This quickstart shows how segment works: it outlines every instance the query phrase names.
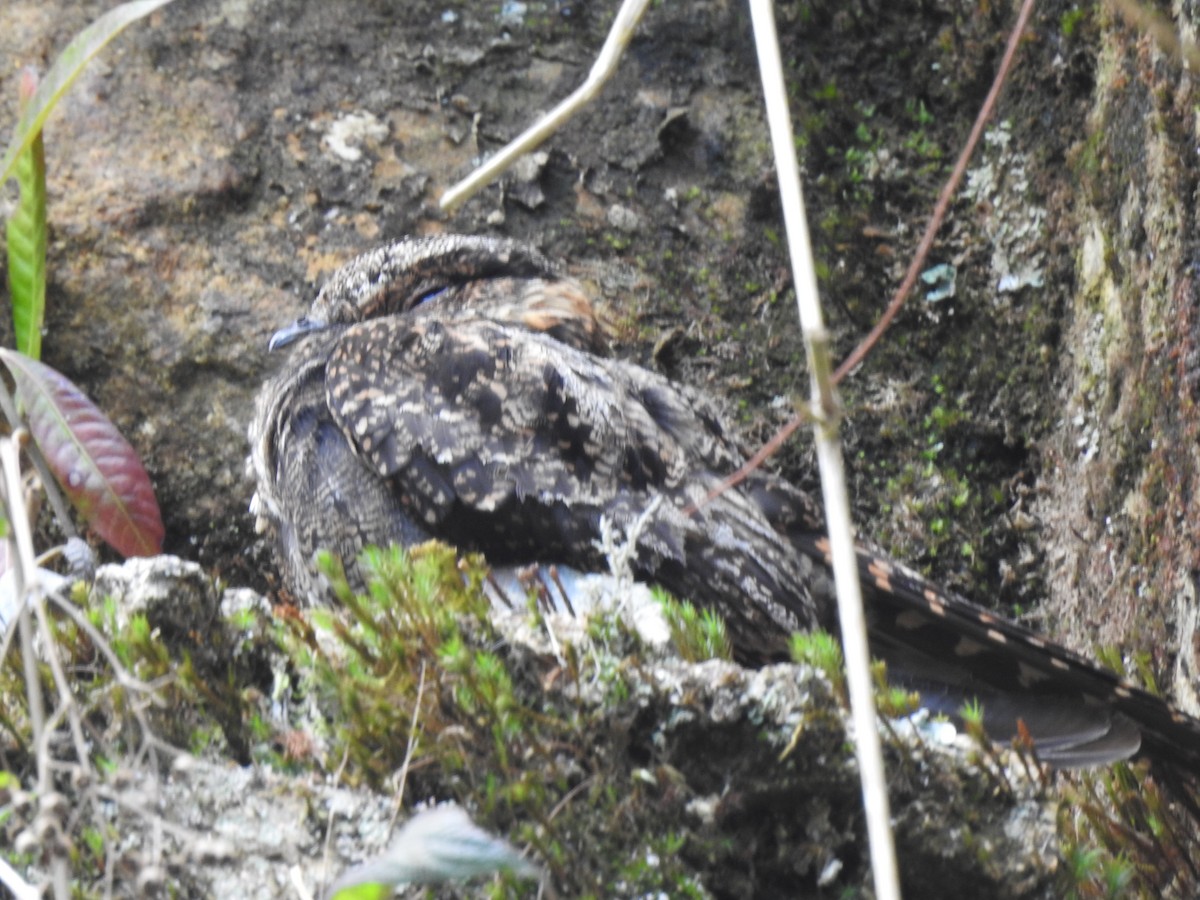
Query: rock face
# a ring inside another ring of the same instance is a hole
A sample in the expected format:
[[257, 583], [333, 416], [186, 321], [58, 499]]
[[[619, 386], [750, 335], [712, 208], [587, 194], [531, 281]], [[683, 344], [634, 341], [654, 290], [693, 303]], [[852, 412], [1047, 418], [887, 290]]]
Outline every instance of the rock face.
[[[1195, 574], [1200, 560], [1198, 508], [1193, 499], [1198, 486], [1198, 292], [1195, 275], [1195, 197], [1200, 175], [1190, 141], [1179, 139], [1195, 125], [1193, 78], [1143, 35], [1114, 26], [1099, 30], [1094, 92], [1087, 120], [1089, 139], [1067, 158], [1080, 177], [1073, 199], [1072, 256], [1076, 264], [1076, 286], [1063, 320], [1062, 386], [1059, 424], [1046, 442], [1044, 492], [1034, 507], [1047, 535], [1051, 616], [1073, 641], [1131, 648], [1146, 655], [1165, 688], [1191, 710], [1200, 706], [1200, 626]], [[1180, 20], [1183, 33], [1194, 32], [1196, 21]]]
[[[577, 618], [553, 616], [548, 625], [522, 611], [493, 617], [494, 632], [467, 638], [475, 648], [499, 648], [499, 660], [512, 678], [510, 709], [528, 709], [558, 737], [552, 745], [535, 733], [515, 739], [519, 753], [501, 770], [491, 753], [487, 726], [443, 715], [454, 705], [455, 675], [431, 665], [420, 746], [404, 795], [414, 803], [458, 798], [488, 829], [505, 828], [546, 872], [559, 896], [586, 894], [621, 897], [687, 890], [714, 897], [818, 896], [832, 887], [867, 889], [871, 877], [862, 853], [860, 789], [845, 714], [824, 677], [808, 666], [776, 665], [752, 671], [726, 661], [684, 662], [668, 646], [652, 650], [604, 631], [597, 640]], [[301, 884], [315, 896], [347, 867], [384, 852], [393, 834], [394, 802], [390, 793], [344, 787], [318, 774], [336, 765], [312, 719], [306, 740], [277, 734], [309, 771], [289, 777], [283, 764], [240, 766], [182, 756], [163, 771], [122, 769], [99, 789], [119, 798], [122, 886], [152, 866], [168, 872], [180, 897], [277, 897]], [[1056, 800], [1005, 755], [979, 760], [977, 747], [896, 721], [887, 742], [892, 798], [905, 891], [933, 897], [951, 890], [985, 898], [1054, 897]], [[101, 568], [95, 587], [129, 615], [144, 615], [155, 632], [192, 635], [190, 654], [215, 645], [244, 658], [271, 653], [266, 607], [243, 589], [224, 593], [221, 618], [212, 617], [213, 590], [194, 564], [164, 557]], [[490, 808], [475, 780], [528, 784], [546, 797]], [[553, 818], [535, 823], [521, 811], [539, 803], [558, 808]], [[150, 713], [154, 724], [175, 723], [189, 703]], [[418, 707], [422, 699], [415, 693], [392, 702]], [[584, 667], [563, 667], [563, 647]], [[402, 741], [378, 752], [403, 757]], [[452, 764], [443, 754], [448, 745], [462, 748]], [[521, 835], [535, 824], [538, 835], [529, 846]]]
[[[328, 272], [367, 247], [410, 232], [500, 232], [576, 262], [571, 275], [600, 287], [626, 353], [730, 398], [751, 441], [769, 434], [805, 381], [787, 291], [788, 281], [747, 16], [739, 2], [665, 3], [653, 9], [600, 101], [508, 180], [447, 221], [435, 204], [445, 186], [580, 82], [609, 22], [606, 3], [531, 4], [501, 16], [496, 4], [249, 2], [176, 3], [119, 38], [86, 72], [47, 127], [51, 227], [47, 360], [87, 387], [144, 454], [166, 512], [169, 548], [234, 582], [269, 587], [274, 569], [253, 532], [243, 460], [253, 394], [272, 365], [264, 350], [269, 335], [305, 307]], [[972, 165], [970, 202], [959, 203], [936, 248], [937, 284], [915, 298], [885, 343], [843, 386], [857, 513], [886, 548], [976, 599], [1040, 607], [1047, 629], [1085, 651], [1098, 641], [1143, 651], [1176, 698], [1196, 703], [1196, 366], [1194, 89], [1186, 72], [1139, 31], [1066, 3], [1043, 3], [981, 155]], [[836, 352], [845, 353], [881, 310], [995, 67], [1009, 12], [1004, 4], [780, 4], [781, 31]], [[17, 65], [42, 65], [110, 4], [13, 0], [4, 9], [0, 58], [12, 61], [0, 97], [4, 121], [14, 121]], [[786, 449], [779, 463], [795, 482], [812, 486], [803, 444]]]
[[[666, 373], [731, 397], [752, 440], [763, 436], [786, 415], [787, 397], [805, 383], [787, 278], [748, 18], [741, 4], [704, 2], [653, 11], [602, 99], [513, 175], [448, 220], [435, 204], [443, 189], [582, 79], [609, 23], [607, 9], [578, 3], [506, 17], [483, 7], [448, 11], [434, 3], [409, 3], [403, 16], [359, 8], [354, 16], [299, 0], [280, 0], [260, 9], [210, 2], [173, 5], [124, 35], [80, 80], [47, 134], [53, 226], [46, 358], [87, 387], [144, 454], [167, 515], [168, 549], [265, 588], [270, 569], [252, 533], [242, 459], [253, 394], [274, 362], [264, 352], [268, 336], [302, 310], [335, 267], [368, 247], [415, 232], [496, 233], [529, 241], [609, 299], [622, 353], [646, 361], [652, 349]], [[1044, 318], [1062, 305], [1064, 259], [1025, 260], [1026, 244], [1007, 243], [1009, 270], [1042, 272], [1046, 297], [1029, 309], [993, 308], [983, 226], [964, 216], [948, 253], [958, 270], [954, 299], [920, 304], [895, 346], [847, 386], [852, 457], [862, 452], [860, 503], [899, 558], [957, 560], [969, 543], [975, 564], [936, 572], [975, 596], [1027, 602], [1036, 596], [1036, 542], [1022, 555], [1029, 532], [994, 534], [1045, 421]], [[866, 14], [781, 10], [817, 233], [838, 349], [844, 353], [877, 313], [934, 188], [926, 172], [939, 172], [974, 112], [975, 82], [988, 77], [998, 23], [952, 4], [922, 16], [898, 6]], [[103, 6], [16, 3], [0, 45], [6, 59], [37, 64]], [[937, 421], [966, 417], [961, 435], [909, 428], [943, 407]], [[784, 460], [792, 480], [812, 483], [801, 442]], [[1015, 205], [1041, 206], [1039, 174], [1029, 173]], [[993, 178], [978, 207], [991, 210], [1014, 191]], [[941, 445], [937, 470], [926, 477], [925, 443]], [[1055, 231], [1044, 219], [1027, 229], [1029, 242]], [[1000, 579], [1001, 559], [1016, 576]], [[1026, 139], [1016, 126], [1009, 147]]]

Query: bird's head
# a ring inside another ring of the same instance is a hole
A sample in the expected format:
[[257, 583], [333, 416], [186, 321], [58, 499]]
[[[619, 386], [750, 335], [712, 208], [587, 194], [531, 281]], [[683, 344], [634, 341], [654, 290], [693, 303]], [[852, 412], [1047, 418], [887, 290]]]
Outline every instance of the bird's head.
[[307, 334], [333, 326], [354, 324], [385, 316], [410, 312], [422, 306], [438, 307], [438, 313], [453, 318], [469, 315], [483, 316], [572, 339], [567, 342], [595, 344], [602, 339], [589, 301], [576, 284], [559, 276], [542, 254], [518, 242], [488, 236], [434, 235], [405, 238], [362, 254], [338, 270], [320, 291], [308, 314], [272, 335], [270, 350], [280, 349]]

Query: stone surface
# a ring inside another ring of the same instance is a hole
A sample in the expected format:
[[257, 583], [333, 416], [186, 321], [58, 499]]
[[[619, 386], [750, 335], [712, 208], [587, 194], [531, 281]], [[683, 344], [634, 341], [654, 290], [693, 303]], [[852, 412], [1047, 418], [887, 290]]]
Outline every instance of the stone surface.
[[[608, 800], [589, 802], [569, 791], [570, 827], [548, 833], [572, 858], [549, 862], [551, 884], [560, 896], [585, 890], [611, 896], [636, 896], [634, 883], [596, 882], [645, 853], [651, 861], [665, 835], [687, 836], [678, 858], [654, 863], [707, 896], [815, 896], [816, 886], [865, 889], [871, 878], [861, 853], [860, 793], [846, 715], [823, 676], [806, 666], [776, 665], [754, 670], [723, 661], [684, 662], [667, 646], [641, 658], [565, 615], [537, 621], [524, 611], [493, 618], [516, 700], [549, 715], [589, 720], [588, 741], [550, 755], [534, 741], [522, 749], [519, 763], [554, 791], [566, 775], [588, 787], [587, 773], [606, 772], [622, 813], [636, 828], [613, 827]], [[316, 897], [342, 870], [384, 852], [394, 834], [395, 804], [389, 793], [340, 786], [331, 760], [308, 759], [301, 774], [183, 755], [161, 768], [122, 768], [88, 789], [115, 800], [124, 854], [119, 863], [121, 892], [151, 862], [168, 869], [177, 896], [272, 898], [303, 888]], [[886, 745], [903, 883], [912, 896], [1054, 897], [1056, 797], [1004, 752], [982, 762], [971, 741], [894, 721]], [[182, 607], [199, 582], [196, 568], [169, 556], [103, 567], [96, 584], [123, 609], [143, 611], [155, 631], [170, 630], [180, 615], [159, 602], [164, 593], [177, 595]], [[451, 800], [487, 748], [466, 746], [462, 766], [441, 770], [424, 745], [413, 760], [423, 773], [405, 791], [405, 806]], [[217, 618], [200, 640], [207, 644], [234, 644], [230, 621]], [[578, 678], [563, 667], [563, 647], [574, 658], [587, 657], [591, 671], [618, 676]], [[284, 702], [271, 705], [276, 741], [289, 727]], [[241, 590], [226, 598], [226, 610], [253, 610], [257, 604]], [[258, 641], [252, 653], [272, 655], [271, 642]], [[171, 721], [172, 712], [158, 710], [152, 720]], [[603, 835], [602, 844], [580, 839], [586, 834]], [[428, 734], [423, 744], [452, 738]]]
[[[121, 36], [88, 70], [47, 126], [52, 234], [46, 359], [83, 384], [143, 452], [165, 508], [169, 549], [236, 583], [268, 588], [273, 576], [245, 512], [244, 433], [255, 389], [275, 363], [263, 351], [268, 334], [306, 307], [324, 275], [368, 246], [411, 230], [497, 231], [534, 242], [605, 296], [622, 351], [730, 397], [749, 438], [766, 437], [805, 390], [747, 15], [741, 2], [658, 3], [599, 102], [546, 147], [546, 162], [510, 187], [494, 187], [450, 220], [435, 209], [440, 191], [581, 81], [608, 24], [609, 3], [528, 3], [523, 17], [500, 20], [496, 4], [200, 0], [176, 3]], [[955, 297], [933, 303], [915, 296], [883, 346], [843, 386], [857, 517], [867, 535], [973, 598], [1028, 607], [1048, 597], [1038, 616], [1084, 651], [1097, 640], [1151, 653], [1151, 668], [1195, 705], [1196, 438], [1194, 86], [1178, 64], [1103, 8], [1076, 19], [1073, 3], [1042, 3], [994, 122], [1009, 122], [1007, 151], [995, 140], [971, 166], [986, 191], [956, 205], [930, 263], [955, 267]], [[1011, 12], [1006, 4], [778, 4], [817, 252], [838, 357], [872, 324], [900, 273], [994, 70]], [[16, 67], [46, 64], [106, 3], [11, 0], [0, 14], [0, 118], [14, 121]], [[806, 441], [785, 448], [779, 463], [795, 480], [813, 486]], [[1004, 274], [1037, 272], [1043, 280], [1011, 293], [999, 289]], [[1019, 163], [1023, 179], [981, 179]], [[1186, 35], [1196, 30], [1185, 9], [1178, 24]]]

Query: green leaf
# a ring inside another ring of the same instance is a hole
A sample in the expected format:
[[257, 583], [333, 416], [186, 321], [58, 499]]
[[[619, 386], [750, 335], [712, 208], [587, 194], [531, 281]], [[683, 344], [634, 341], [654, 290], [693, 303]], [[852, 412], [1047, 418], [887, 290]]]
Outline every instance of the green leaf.
[[13, 376], [18, 404], [27, 421], [30, 432], [67, 497], [95, 531], [124, 556], [148, 556], [160, 552], [164, 533], [161, 515], [148, 474], [134, 449], [104, 415], [70, 380], [52, 368], [9, 349], [0, 349], [0, 358]]
[[[45, 302], [47, 233], [45, 164], [42, 135], [39, 130], [25, 151], [18, 155], [14, 169], [19, 188], [18, 206], [6, 224], [8, 263], [8, 279], [17, 349], [34, 360], [40, 358], [41, 336]], [[19, 97], [22, 111], [27, 110], [37, 89], [36, 71], [27, 68], [21, 75]]]
[[118, 34], [130, 24], [164, 6], [173, 0], [136, 0], [110, 10], [85, 29], [63, 50], [38, 88], [31, 103], [22, 113], [13, 137], [0, 163], [0, 185], [10, 177], [19, 156], [26, 151], [40, 132], [49, 113], [82, 71], [83, 67]]
[[347, 871], [331, 886], [329, 894], [333, 900], [371, 900], [387, 895], [381, 891], [409, 884], [435, 884], [466, 879], [508, 870], [520, 878], [538, 878], [539, 870], [506, 842], [484, 831], [474, 824], [460, 807], [448, 804], [417, 812], [403, 827], [387, 852]]
[[386, 900], [396, 892], [393, 886], [380, 883], [363, 883], [339, 889], [331, 896], [331, 900]]

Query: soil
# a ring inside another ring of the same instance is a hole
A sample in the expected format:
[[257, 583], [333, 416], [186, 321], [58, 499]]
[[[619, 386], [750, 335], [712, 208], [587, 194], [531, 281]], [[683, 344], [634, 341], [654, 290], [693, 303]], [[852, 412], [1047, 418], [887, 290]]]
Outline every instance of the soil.
[[[249, 526], [243, 438], [256, 386], [279, 361], [263, 350], [269, 333], [300, 313], [330, 270], [360, 250], [401, 234], [434, 230], [493, 231], [530, 240], [590, 284], [604, 303], [622, 351], [725, 396], [752, 444], [772, 434], [807, 390], [747, 9], [740, 3], [661, 4], [650, 12], [610, 86], [532, 162], [449, 218], [436, 207], [442, 190], [581, 82], [611, 20], [607, 3], [469, 4], [361, 2], [348, 7], [298, 2], [210, 3], [173, 6], [128, 33], [87, 72], [47, 131], [54, 228], [46, 358], [81, 383], [132, 437], [154, 476], [168, 523], [167, 550], [201, 561], [227, 581], [269, 587], [272, 566]], [[889, 550], [986, 603], [1029, 603], [1040, 595], [1037, 539], [1007, 527], [1006, 514], [1037, 479], [1038, 447], [1054, 418], [1052, 380], [1060, 313], [1072, 287], [1071, 258], [1058, 246], [1051, 172], [1075, 138], [1090, 86], [1086, 41], [1065, 45], [1052, 10], [1044, 10], [996, 121], [1010, 122], [1008, 151], [989, 145], [996, 182], [958, 204], [929, 265], [950, 265], [956, 273], [954, 297], [934, 302], [917, 295], [885, 342], [844, 385], [846, 448], [860, 530]], [[898, 280], [996, 67], [1008, 20], [1001, 10], [973, 3], [790, 4], [777, 8], [823, 292], [838, 355], [846, 353], [876, 319]], [[991, 261], [999, 211], [990, 192], [1014, 192], [1043, 211], [1032, 242], [1040, 283], [1000, 295]], [[84, 4], [60, 20], [37, 4], [18, 4], [8, 57], [37, 64], [98, 7]], [[774, 462], [793, 479], [813, 487], [809, 441], [798, 437]], [[1066, 83], [1052, 61], [1065, 51], [1085, 74]], [[1020, 186], [1005, 183], [1015, 146], [1024, 169]], [[350, 152], [338, 151], [331, 136], [346, 131]]]
[[[722, 0], [655, 3], [602, 96], [516, 171], [449, 217], [436, 204], [444, 190], [584, 80], [615, 6], [590, 0], [515, 3], [264, 0], [201, 0], [174, 4], [126, 32], [87, 69], [46, 128], [52, 231], [45, 359], [80, 383], [136, 444], [155, 480], [168, 530], [166, 550], [199, 562], [221, 582], [273, 590], [275, 566], [250, 521], [245, 434], [259, 383], [285, 360], [266, 353], [268, 335], [303, 312], [325, 277], [357, 252], [402, 234], [436, 231], [492, 232], [530, 240], [594, 290], [621, 352], [721, 396], [752, 445], [783, 424], [808, 390], [746, 5]], [[915, 293], [887, 337], [842, 385], [844, 439], [856, 520], [862, 536], [976, 601], [1026, 616], [1086, 651], [1098, 640], [1149, 653], [1149, 668], [1194, 704], [1195, 451], [1194, 126], [1189, 76], [1147, 38], [1100, 11], [1040, 3], [1011, 79]], [[995, 73], [1012, 18], [1006, 3], [777, 2], [776, 6], [820, 285], [838, 359], [871, 327], [895, 289]], [[12, 60], [0, 113], [12, 122], [17, 65], [45, 67], [68, 39], [110, 4], [15, 1], [1, 15], [0, 58]], [[799, 484], [816, 489], [809, 441], [798, 435], [771, 463]]]

